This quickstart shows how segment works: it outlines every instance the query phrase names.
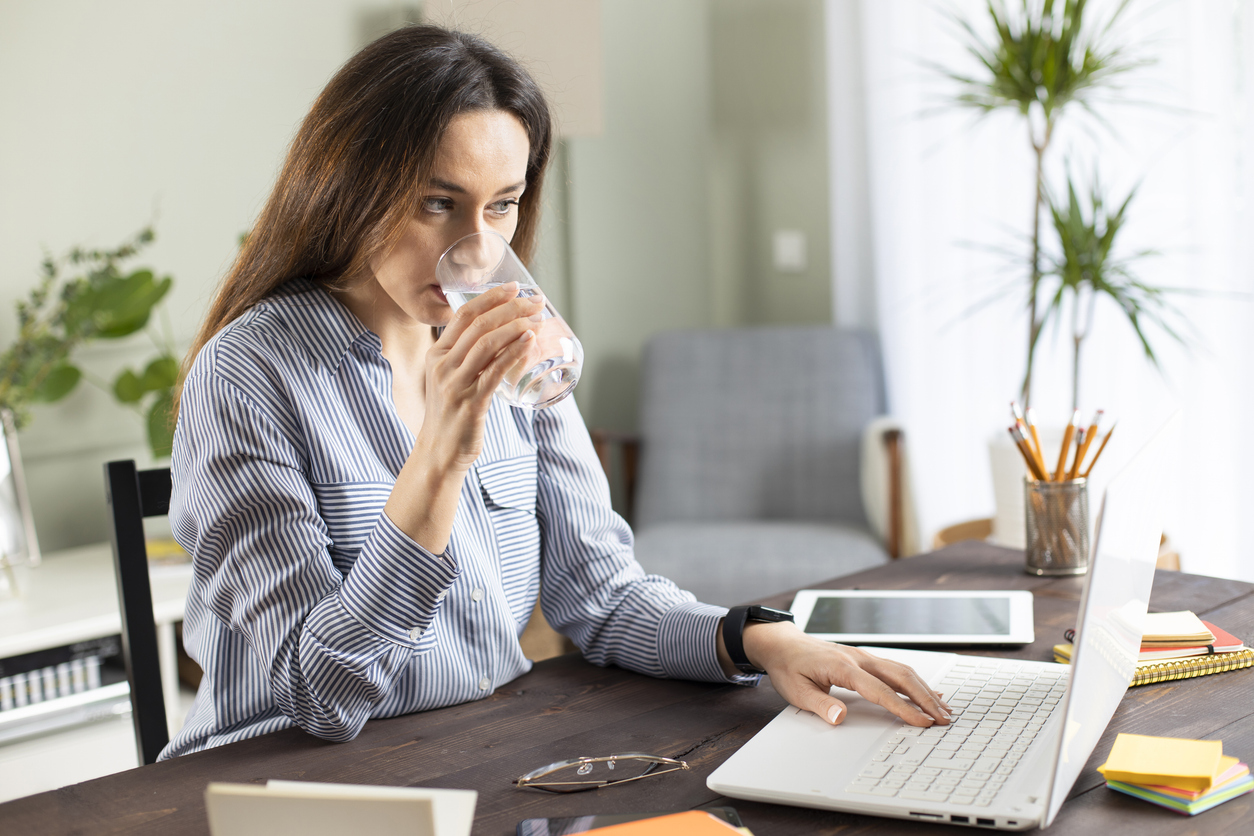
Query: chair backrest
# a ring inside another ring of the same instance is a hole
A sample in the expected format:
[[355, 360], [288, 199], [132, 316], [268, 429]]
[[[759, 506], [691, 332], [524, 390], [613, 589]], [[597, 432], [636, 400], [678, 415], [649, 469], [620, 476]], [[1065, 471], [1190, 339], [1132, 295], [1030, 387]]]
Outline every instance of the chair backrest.
[[795, 326], [676, 332], [658, 335], [646, 347], [642, 372], [641, 423], [642, 457], [635, 504], [637, 525], [696, 520], [781, 520], [836, 521], [866, 525], [859, 480], [861, 433], [869, 421], [885, 411], [885, 398], [878, 340], [872, 333], [822, 326]]
[[107, 501], [110, 507], [113, 553], [122, 626], [123, 652], [130, 689], [132, 714], [140, 760], [144, 764], [152, 764], [169, 740], [143, 523], [143, 518], [168, 514], [172, 484], [170, 468], [138, 471], [133, 460], [107, 462], [105, 469]]

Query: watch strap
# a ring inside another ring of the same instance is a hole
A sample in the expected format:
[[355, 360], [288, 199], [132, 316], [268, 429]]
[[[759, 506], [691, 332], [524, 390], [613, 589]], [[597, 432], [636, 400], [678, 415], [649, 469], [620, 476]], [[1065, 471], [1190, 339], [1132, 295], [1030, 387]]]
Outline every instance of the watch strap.
[[723, 637], [725, 647], [734, 666], [743, 673], [761, 675], [767, 672], [754, 666], [748, 659], [743, 646], [743, 631], [748, 621], [771, 622], [792, 621], [793, 617], [791, 613], [766, 607], [756, 606], [738, 606], [730, 609], [723, 622]]
[[743, 673], [754, 674], [762, 674], [766, 672], [756, 668], [749, 662], [743, 646], [743, 630], [748, 618], [749, 608], [744, 606], [730, 608], [723, 622], [723, 636], [725, 647], [734, 666]]

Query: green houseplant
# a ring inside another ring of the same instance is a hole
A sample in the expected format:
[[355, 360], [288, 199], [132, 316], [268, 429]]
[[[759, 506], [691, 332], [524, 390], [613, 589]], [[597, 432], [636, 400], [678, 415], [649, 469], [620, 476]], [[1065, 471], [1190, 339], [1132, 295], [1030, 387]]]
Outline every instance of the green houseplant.
[[1121, 256], [1114, 247], [1126, 220], [1127, 210], [1136, 192], [1135, 187], [1116, 205], [1107, 203], [1098, 177], [1094, 175], [1083, 203], [1076, 185], [1068, 173], [1065, 200], [1047, 194], [1048, 213], [1057, 241], [1057, 251], [1045, 257], [1042, 278], [1055, 280], [1056, 284], [1046, 298], [1042, 319], [1059, 318], [1069, 309], [1072, 350], [1072, 409], [1078, 409], [1082, 347], [1092, 327], [1097, 300], [1104, 295], [1114, 302], [1126, 316], [1148, 360], [1157, 367], [1158, 359], [1146, 332], [1146, 324], [1154, 324], [1178, 342], [1185, 342], [1169, 321], [1169, 316], [1178, 313], [1166, 298], [1169, 290], [1149, 285], [1137, 278], [1131, 269], [1133, 262], [1154, 253], [1150, 249]]
[[1086, 0], [1021, 0], [1013, 11], [1004, 0], [987, 0], [986, 7], [993, 34], [987, 37], [975, 23], [957, 17], [967, 52], [974, 58], [979, 70], [969, 73], [941, 70], [960, 87], [954, 102], [984, 115], [1008, 109], [1023, 117], [1034, 158], [1035, 173], [1027, 291], [1029, 322], [1027, 359], [1020, 400], [1030, 403], [1033, 368], [1039, 337], [1048, 318], [1059, 309], [1054, 305], [1041, 305], [1042, 278], [1046, 275], [1042, 261], [1042, 216], [1046, 207], [1046, 156], [1062, 115], [1078, 107], [1099, 118], [1093, 107], [1102, 92], [1113, 90], [1115, 80], [1121, 75], [1148, 62], [1130, 57], [1124, 48], [1111, 42], [1111, 31], [1126, 11], [1129, 0], [1119, 3], [1103, 23], [1093, 21]]
[[[89, 250], [75, 248], [61, 258], [46, 256], [41, 266], [39, 282], [27, 298], [17, 301], [18, 334], [11, 346], [0, 355], [0, 409], [10, 410], [19, 429], [30, 420], [32, 404], [57, 402], [72, 392], [83, 378], [111, 392], [122, 403], [134, 408], [144, 419], [149, 446], [155, 458], [169, 456], [172, 442], [171, 412], [172, 394], [178, 371], [168, 324], [161, 333], [152, 327], [153, 311], [169, 291], [173, 281], [169, 276], [159, 278], [147, 267], [127, 271], [121, 267], [155, 239], [151, 228], [146, 228], [114, 250]], [[90, 341], [122, 339], [146, 329], [158, 352], [142, 370], [123, 369], [111, 382], [91, 379], [74, 360], [75, 352]]]

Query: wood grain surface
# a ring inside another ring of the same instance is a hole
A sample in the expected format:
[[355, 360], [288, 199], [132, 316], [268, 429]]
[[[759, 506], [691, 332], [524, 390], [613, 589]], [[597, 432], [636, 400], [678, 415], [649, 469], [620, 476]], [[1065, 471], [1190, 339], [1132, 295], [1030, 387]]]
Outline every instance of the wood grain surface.
[[[355, 741], [331, 745], [294, 728], [0, 805], [0, 834], [206, 834], [203, 792], [209, 781], [253, 782], [280, 779], [477, 789], [475, 835], [508, 836], [523, 818], [687, 809], [730, 803], [757, 836], [816, 834], [954, 833], [951, 827], [725, 799], [705, 787], [706, 776], [775, 716], [785, 703], [766, 682], [758, 688], [658, 680], [612, 668], [597, 668], [572, 654], [540, 662], [532, 671], [480, 701], [402, 717], [370, 721]], [[1247, 795], [1191, 819], [1105, 789], [1095, 769], [1118, 731], [1224, 740], [1226, 753], [1254, 758], [1254, 670], [1248, 670], [1130, 689], [1051, 831], [1064, 834], [1254, 833], [1254, 801]], [[1048, 661], [1064, 630], [1074, 625], [1083, 579], [1048, 579], [1024, 574], [1022, 552], [971, 542], [831, 581], [828, 588], [1030, 589], [1035, 593], [1036, 642], [1024, 647], [972, 652]], [[561, 759], [640, 750], [688, 760], [691, 770], [619, 787], [562, 796], [514, 788], [511, 780], [532, 769]], [[1154, 610], [1191, 609], [1242, 638], [1254, 638], [1254, 585], [1160, 570], [1150, 604]], [[787, 607], [792, 594], [764, 598], [764, 603]]]

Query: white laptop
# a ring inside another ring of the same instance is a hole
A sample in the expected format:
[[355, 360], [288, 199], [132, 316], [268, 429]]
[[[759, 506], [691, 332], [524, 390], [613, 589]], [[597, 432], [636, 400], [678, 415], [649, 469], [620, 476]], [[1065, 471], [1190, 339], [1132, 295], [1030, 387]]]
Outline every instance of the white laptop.
[[1134, 672], [1161, 534], [1161, 500], [1165, 485], [1165, 463], [1180, 431], [1177, 413], [1108, 486], [1102, 504], [1080, 611], [1073, 665], [882, 648], [872, 652], [910, 664], [954, 709], [954, 723], [925, 729], [905, 725], [883, 709], [850, 691], [831, 689], [849, 707], [846, 720], [835, 728], [811, 713], [790, 706], [708, 777], [707, 786], [729, 797], [899, 818], [1012, 830], [1049, 827], [1123, 697]]

